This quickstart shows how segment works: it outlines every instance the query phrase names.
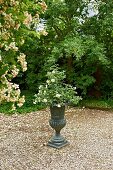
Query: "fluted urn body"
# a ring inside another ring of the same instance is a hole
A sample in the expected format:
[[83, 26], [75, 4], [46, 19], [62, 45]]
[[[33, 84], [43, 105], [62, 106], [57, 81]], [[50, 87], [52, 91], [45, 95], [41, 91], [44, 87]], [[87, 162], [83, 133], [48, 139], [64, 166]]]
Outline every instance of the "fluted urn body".
[[62, 128], [66, 125], [65, 112], [65, 106], [58, 107], [56, 106], [52, 106], [50, 107], [51, 119], [49, 121], [50, 126], [55, 130], [55, 133], [52, 137], [48, 143], [48, 147], [49, 146], [56, 148], [60, 148], [68, 144], [67, 140], [64, 140], [66, 139], [62, 136], [61, 136], [60, 132]]

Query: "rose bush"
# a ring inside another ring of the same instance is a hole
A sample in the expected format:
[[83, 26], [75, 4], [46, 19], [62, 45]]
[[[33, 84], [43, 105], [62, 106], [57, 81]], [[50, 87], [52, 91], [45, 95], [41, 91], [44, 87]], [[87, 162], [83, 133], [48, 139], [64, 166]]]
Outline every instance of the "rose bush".
[[42, 85], [39, 86], [38, 92], [39, 93], [35, 94], [35, 99], [33, 103], [35, 104], [37, 103], [41, 103], [47, 106], [55, 106], [60, 107], [66, 104], [74, 104], [76, 105], [81, 99], [81, 97], [77, 95], [76, 88], [77, 87], [72, 87], [71, 85], [63, 83], [66, 77], [66, 76], [64, 71], [60, 71], [57, 66], [54, 66], [50, 68], [50, 71], [48, 71], [46, 76], [47, 78], [46, 83]]

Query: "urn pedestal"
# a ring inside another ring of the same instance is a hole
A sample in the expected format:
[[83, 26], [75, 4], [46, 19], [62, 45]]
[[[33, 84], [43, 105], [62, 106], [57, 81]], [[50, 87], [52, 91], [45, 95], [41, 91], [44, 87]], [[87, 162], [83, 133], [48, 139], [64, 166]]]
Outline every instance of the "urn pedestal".
[[59, 107], [55, 106], [51, 106], [50, 108], [51, 118], [49, 121], [50, 126], [55, 130], [55, 133], [49, 141], [47, 145], [51, 147], [58, 148], [60, 148], [67, 145], [68, 144], [69, 144], [67, 140], [62, 136], [61, 136], [60, 132], [62, 128], [66, 125], [66, 120], [64, 116], [65, 114], [65, 106]]

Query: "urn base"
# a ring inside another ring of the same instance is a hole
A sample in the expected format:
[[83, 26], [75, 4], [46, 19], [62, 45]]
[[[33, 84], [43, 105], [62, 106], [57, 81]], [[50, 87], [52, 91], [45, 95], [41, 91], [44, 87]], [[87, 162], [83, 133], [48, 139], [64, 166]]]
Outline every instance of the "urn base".
[[59, 149], [69, 144], [69, 143], [65, 138], [60, 135], [54, 135], [50, 140], [47, 145], [48, 146]]

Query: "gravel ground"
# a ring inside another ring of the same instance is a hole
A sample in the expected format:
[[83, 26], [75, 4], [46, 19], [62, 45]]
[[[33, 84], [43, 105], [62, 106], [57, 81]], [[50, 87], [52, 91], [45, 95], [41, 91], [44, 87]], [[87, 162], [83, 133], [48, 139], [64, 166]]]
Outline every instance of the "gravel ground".
[[68, 140], [70, 144], [60, 149], [56, 149], [46, 146], [46, 144], [49, 139], [54, 132], [49, 125], [48, 121], [49, 119], [49, 109], [45, 110], [27, 114], [28, 115], [15, 115], [9, 116], [0, 114], [0, 170], [113, 170], [113, 111], [105, 111], [86, 109], [77, 109], [71, 108], [66, 110], [66, 117], [67, 123], [65, 127], [61, 132], [64, 137]]

